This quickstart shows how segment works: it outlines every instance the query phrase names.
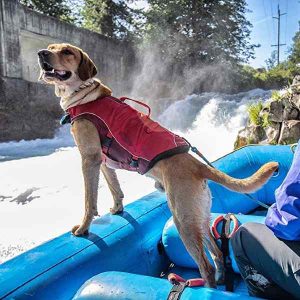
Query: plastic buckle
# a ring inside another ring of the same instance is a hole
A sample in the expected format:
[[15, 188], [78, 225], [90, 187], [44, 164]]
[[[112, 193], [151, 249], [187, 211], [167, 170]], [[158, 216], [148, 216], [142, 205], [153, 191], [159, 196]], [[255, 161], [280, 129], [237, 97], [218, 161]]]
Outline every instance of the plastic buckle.
[[64, 125], [68, 123], [71, 123], [71, 118], [70, 114], [66, 114], [62, 116], [60, 120], [60, 125]]
[[130, 167], [137, 169], [138, 167], [138, 157], [133, 156], [131, 159], [131, 161], [129, 165], [130, 165]]
[[109, 148], [111, 146], [112, 140], [111, 138], [107, 137], [106, 136], [103, 142], [102, 141], [102, 146]]

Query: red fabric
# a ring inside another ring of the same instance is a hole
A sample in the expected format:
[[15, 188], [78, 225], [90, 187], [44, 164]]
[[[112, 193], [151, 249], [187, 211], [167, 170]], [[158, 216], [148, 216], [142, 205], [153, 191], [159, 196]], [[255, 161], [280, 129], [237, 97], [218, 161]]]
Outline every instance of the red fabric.
[[[165, 153], [168, 156], [178, 153], [187, 152], [189, 148], [188, 144], [185, 140], [159, 125], [159, 123], [155, 122], [148, 117], [117, 98], [107, 96], [91, 102], [68, 109], [72, 122], [78, 118], [85, 118], [93, 122], [97, 128], [100, 138], [104, 154], [103, 159], [109, 166], [133, 171], [137, 171], [142, 174], [146, 173], [160, 157], [160, 154], [162, 159]], [[104, 147], [106, 136], [112, 137], [112, 141], [109, 147]], [[130, 166], [132, 159], [138, 160], [138, 168]]]

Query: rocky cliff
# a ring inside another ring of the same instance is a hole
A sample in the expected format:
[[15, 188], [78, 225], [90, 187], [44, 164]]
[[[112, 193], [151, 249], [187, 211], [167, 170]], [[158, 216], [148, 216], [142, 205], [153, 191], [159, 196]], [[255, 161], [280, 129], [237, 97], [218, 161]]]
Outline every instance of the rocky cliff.
[[248, 108], [249, 118], [248, 124], [244, 129], [240, 130], [234, 145], [235, 149], [250, 144], [289, 144], [297, 142], [300, 138], [300, 75], [297, 75], [294, 79], [292, 84], [287, 88], [281, 91], [274, 91], [270, 100], [265, 103], [260, 102], [249, 106]]

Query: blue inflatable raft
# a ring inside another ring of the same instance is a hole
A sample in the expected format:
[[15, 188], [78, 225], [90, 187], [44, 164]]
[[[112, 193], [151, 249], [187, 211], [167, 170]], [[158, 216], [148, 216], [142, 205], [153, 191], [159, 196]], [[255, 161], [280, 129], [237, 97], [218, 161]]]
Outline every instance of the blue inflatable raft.
[[[164, 193], [154, 192], [126, 206], [123, 215], [112, 215], [108, 214], [95, 220], [91, 226], [89, 235], [85, 237], [75, 237], [69, 232], [20, 255], [0, 265], [0, 299], [36, 299], [40, 300], [69, 299], [78, 299], [159, 300], [166, 299], [172, 287], [164, 275], [170, 272], [174, 272], [187, 279], [200, 276], [195, 263], [186, 251], [180, 239], [172, 220]], [[239, 178], [247, 177], [257, 170], [262, 164], [271, 161], [279, 161], [279, 170], [262, 189], [253, 194], [255, 198], [267, 204], [274, 203], [274, 192], [283, 180], [292, 162], [293, 154], [291, 146], [271, 146], [250, 146], [242, 148], [223, 157], [214, 162], [214, 166], [232, 176]], [[244, 195], [232, 192], [215, 183], [209, 182], [213, 199], [212, 213], [213, 218], [229, 212], [234, 213], [241, 224], [249, 221], [264, 222], [265, 211], [261, 211], [256, 203], [251, 201]], [[235, 282], [235, 293], [225, 292], [223, 286], [213, 289], [202, 287], [186, 288], [183, 293], [181, 299], [250, 299], [243, 283], [240, 279]], [[238, 272], [232, 253], [234, 271]]]

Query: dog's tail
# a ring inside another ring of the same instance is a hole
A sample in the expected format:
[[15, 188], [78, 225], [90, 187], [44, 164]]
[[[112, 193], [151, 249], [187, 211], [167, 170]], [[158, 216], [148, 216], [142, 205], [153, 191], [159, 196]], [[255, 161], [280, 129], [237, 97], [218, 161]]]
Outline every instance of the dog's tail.
[[256, 172], [251, 176], [247, 178], [243, 179], [237, 179], [230, 176], [218, 170], [208, 166], [201, 163], [200, 176], [218, 183], [226, 187], [231, 190], [242, 193], [249, 193], [253, 192], [258, 189], [264, 184], [265, 184], [272, 175], [274, 171], [278, 169], [278, 162], [270, 162], [265, 164]]

